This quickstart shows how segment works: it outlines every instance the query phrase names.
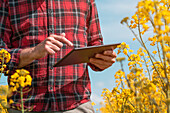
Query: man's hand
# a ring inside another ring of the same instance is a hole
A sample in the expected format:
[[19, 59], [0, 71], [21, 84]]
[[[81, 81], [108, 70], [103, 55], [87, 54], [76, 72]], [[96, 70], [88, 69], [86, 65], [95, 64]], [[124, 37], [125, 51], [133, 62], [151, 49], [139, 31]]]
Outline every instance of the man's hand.
[[36, 54], [35, 59], [38, 59], [43, 57], [47, 55], [48, 54], [52, 55], [59, 51], [63, 46], [63, 42], [64, 43], [69, 46], [73, 46], [73, 43], [72, 43], [68, 40], [65, 38], [65, 33], [60, 34], [62, 35], [55, 35], [53, 34], [48, 37], [42, 42], [36, 46], [34, 50]]
[[115, 63], [115, 59], [117, 56], [115, 52], [111, 50], [107, 50], [106, 52], [105, 50], [103, 54], [97, 54], [96, 53], [95, 58], [90, 58], [90, 63], [103, 70], [104, 69], [108, 68], [108, 67], [112, 66], [113, 63]]
[[45, 57], [48, 54], [52, 55], [59, 51], [62, 48], [63, 44], [64, 43], [69, 46], [73, 46], [73, 43], [72, 43], [68, 40], [65, 38], [65, 33], [60, 34], [62, 35], [55, 35], [53, 34], [46, 38], [46, 39], [36, 46], [31, 48], [27, 48], [22, 50], [20, 55], [20, 59], [18, 67], [19, 68], [23, 67], [31, 63], [33, 60]]

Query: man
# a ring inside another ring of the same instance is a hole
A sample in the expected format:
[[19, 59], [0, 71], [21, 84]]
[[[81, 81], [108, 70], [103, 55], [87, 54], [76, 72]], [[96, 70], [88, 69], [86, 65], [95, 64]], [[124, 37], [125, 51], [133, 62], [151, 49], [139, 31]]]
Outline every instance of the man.
[[[75, 47], [80, 47], [98, 45], [102, 44], [102, 39], [97, 11], [96, 6], [94, 0], [0, 0], [0, 47], [4, 48], [10, 52], [11, 56], [11, 60], [8, 67], [12, 73], [16, 68], [23, 68], [29, 71], [32, 78], [32, 88], [30, 92], [24, 94], [24, 100], [28, 99], [24, 104], [25, 109], [28, 108], [32, 108], [32, 112], [49, 112], [62, 113], [93, 113], [94, 111], [91, 105], [90, 100], [91, 89], [90, 85], [90, 81], [87, 66], [89, 65], [93, 70], [97, 71], [101, 71], [111, 66], [115, 61], [116, 56], [115, 52], [108, 50], [101, 54], [97, 54], [95, 58], [91, 58], [89, 64], [80, 64], [51, 68], [55, 63]], [[21, 113], [17, 108], [17, 104], [13, 104], [11, 109], [8, 111], [11, 113]], [[11, 98], [16, 103], [20, 101], [19, 93], [15, 92]]]

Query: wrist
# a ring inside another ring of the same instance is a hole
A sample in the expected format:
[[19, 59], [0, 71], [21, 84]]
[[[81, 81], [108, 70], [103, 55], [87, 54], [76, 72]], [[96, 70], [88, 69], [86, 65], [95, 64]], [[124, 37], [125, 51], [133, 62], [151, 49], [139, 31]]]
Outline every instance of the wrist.
[[31, 47], [33, 48], [30, 48], [30, 60], [34, 60], [38, 59], [38, 54], [39, 56], [38, 52], [35, 47]]
[[18, 68], [24, 67], [25, 66], [29, 64], [35, 60], [35, 56], [33, 55], [36, 54], [32, 51], [34, 51], [34, 47], [30, 48], [26, 48], [21, 51], [19, 61]]
[[32, 47], [32, 56], [34, 57], [32, 57], [34, 60], [42, 58], [46, 56], [47, 54], [47, 53], [43, 47], [42, 48], [41, 42], [40, 44], [36, 45], [38, 46]]

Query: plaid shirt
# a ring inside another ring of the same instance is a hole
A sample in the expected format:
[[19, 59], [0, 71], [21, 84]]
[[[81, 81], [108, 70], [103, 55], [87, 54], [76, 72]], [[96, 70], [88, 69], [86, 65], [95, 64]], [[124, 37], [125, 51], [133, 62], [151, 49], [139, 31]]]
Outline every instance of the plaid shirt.
[[[58, 35], [64, 32], [66, 34], [66, 38], [71, 41], [74, 45], [74, 47], [80, 47], [96, 45], [102, 44], [102, 39], [99, 22], [96, 6], [94, 0], [0, 0], [0, 47], [4, 48], [10, 52], [11, 56], [11, 60], [9, 64], [9, 70], [14, 70], [18, 67], [20, 53], [24, 48], [31, 47], [35, 46], [41, 42], [51, 34], [56, 34]], [[33, 111], [42, 112], [48, 110], [50, 103], [51, 105], [51, 111], [58, 111], [69, 110], [74, 108], [85, 102], [89, 101], [91, 92], [90, 80], [86, 63], [82, 64], [71, 65], [62, 67], [56, 67], [52, 69], [50, 67], [74, 48], [64, 45], [61, 50], [54, 55], [48, 55], [43, 58], [35, 60], [30, 64], [22, 68], [29, 70], [33, 79], [32, 84], [32, 88], [30, 92], [24, 94], [24, 99], [28, 99], [24, 104], [25, 108], [33, 107]], [[20, 95], [15, 91], [14, 94], [11, 98], [16, 102], [20, 102]], [[12, 105], [17, 107], [17, 104]], [[90, 66], [94, 69], [96, 67]]]

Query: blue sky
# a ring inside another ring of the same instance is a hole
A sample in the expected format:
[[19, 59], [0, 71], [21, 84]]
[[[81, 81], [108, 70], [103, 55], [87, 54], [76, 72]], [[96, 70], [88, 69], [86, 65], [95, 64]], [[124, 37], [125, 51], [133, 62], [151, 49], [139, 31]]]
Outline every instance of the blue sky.
[[[99, 13], [99, 17], [101, 26], [102, 33], [104, 38], [104, 43], [106, 44], [117, 43], [126, 42], [130, 47], [131, 48], [135, 50], [138, 47], [139, 43], [132, 41], [132, 37], [133, 39], [134, 37], [128, 28], [124, 25], [120, 24], [120, 22], [123, 18], [127, 16], [130, 17], [135, 13], [137, 2], [140, 0], [96, 0], [97, 8]], [[92, 84], [92, 101], [96, 103], [95, 109], [100, 107], [99, 104], [100, 101], [102, 101], [102, 96], [101, 98], [102, 90], [103, 88], [107, 88], [111, 91], [116, 84], [114, 79], [114, 75], [116, 71], [120, 69], [120, 65], [119, 63], [115, 63], [109, 68], [102, 72], [95, 72], [90, 69], [90, 76]], [[127, 62], [124, 62], [124, 67], [126, 71], [127, 69]], [[118, 55], [118, 57], [122, 56], [124, 55]]]
[[[135, 49], [138, 45], [138, 43], [134, 44], [134, 43], [132, 40], [133, 36], [134, 37], [130, 31], [126, 26], [127, 25], [121, 25], [120, 23], [121, 19], [122, 19], [127, 16], [129, 17], [133, 15], [136, 9], [135, 6], [136, 8], [137, 2], [140, 0], [96, 0], [97, 8], [99, 13], [99, 17], [101, 26], [102, 33], [104, 38], [104, 42], [105, 44], [118, 43], [125, 42], [129, 44], [130, 46], [130, 48]], [[116, 85], [115, 83], [114, 76], [115, 72], [120, 69], [120, 67], [119, 63], [115, 63], [109, 68], [102, 72], [95, 72], [90, 69], [90, 75], [92, 86], [92, 101], [93, 101], [97, 104], [95, 107], [95, 108], [99, 108], [99, 102], [102, 101], [102, 97], [100, 96], [103, 88], [108, 88], [110, 91]], [[4, 76], [1, 81], [3, 81], [3, 83], [0, 83], [1, 84], [7, 84], [6, 79]], [[127, 68], [126, 62], [125, 61], [125, 65], [124, 66], [126, 70]]]

